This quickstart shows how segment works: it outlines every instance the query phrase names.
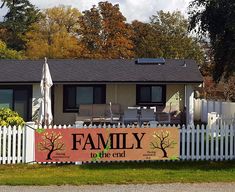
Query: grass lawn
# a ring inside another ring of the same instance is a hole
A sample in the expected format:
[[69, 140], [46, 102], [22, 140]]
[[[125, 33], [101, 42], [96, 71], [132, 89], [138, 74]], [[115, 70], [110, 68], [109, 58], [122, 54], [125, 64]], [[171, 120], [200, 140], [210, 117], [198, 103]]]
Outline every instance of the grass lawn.
[[136, 163], [138, 162], [114, 163], [84, 164], [79, 166], [73, 165], [23, 165], [0, 165], [0, 185], [66, 185], [64, 184], [73, 185], [96, 184], [117, 184], [158, 183], [166, 183], [179, 182], [183, 183], [188, 182], [192, 183], [195, 182], [235, 182], [235, 161], [225, 161], [223, 162], [146, 162]]

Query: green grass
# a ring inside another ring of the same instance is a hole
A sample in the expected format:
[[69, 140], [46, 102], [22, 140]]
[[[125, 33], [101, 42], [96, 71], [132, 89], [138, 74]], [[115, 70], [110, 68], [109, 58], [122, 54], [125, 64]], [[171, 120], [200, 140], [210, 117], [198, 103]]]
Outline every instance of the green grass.
[[139, 163], [135, 162], [123, 163], [110, 163], [88, 164], [78, 166], [74, 165], [6, 165], [0, 165], [0, 185], [65, 185], [104, 184], [125, 184], [150, 183], [148, 184], [157, 183], [166, 183], [179, 182], [183, 183], [206, 182], [235, 182], [235, 161], [225, 161], [223, 162], [145, 162]]

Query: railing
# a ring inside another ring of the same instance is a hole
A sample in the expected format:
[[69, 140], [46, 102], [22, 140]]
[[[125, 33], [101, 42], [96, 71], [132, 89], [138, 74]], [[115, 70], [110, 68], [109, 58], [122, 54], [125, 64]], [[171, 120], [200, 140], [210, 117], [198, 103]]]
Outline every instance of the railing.
[[[203, 126], [178, 126], [180, 134], [180, 160], [216, 160], [214, 161], [223, 160], [230, 160], [235, 159], [235, 126], [223, 124], [224, 125], [207, 126], [201, 125]], [[37, 128], [32, 124], [28, 123], [25, 127], [0, 127], [0, 164], [30, 163], [34, 161], [34, 128]], [[79, 128], [108, 128], [112, 126], [108, 125], [92, 125], [88, 126], [83, 126]], [[66, 129], [74, 126], [54, 126], [48, 128], [55, 129]], [[122, 125], [112, 125], [115, 127], [122, 127]], [[126, 127], [135, 127], [137, 125], [130, 125]], [[142, 126], [143, 129], [150, 126]], [[159, 128], [167, 126], [158, 126]]]

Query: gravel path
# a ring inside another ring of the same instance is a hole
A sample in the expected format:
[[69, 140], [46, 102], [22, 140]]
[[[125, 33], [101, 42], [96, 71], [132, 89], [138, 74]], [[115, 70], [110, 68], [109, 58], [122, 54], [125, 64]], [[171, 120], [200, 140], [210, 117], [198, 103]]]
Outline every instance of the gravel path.
[[187, 191], [194, 192], [235, 192], [235, 183], [202, 183], [188, 184], [175, 183], [171, 184], [156, 184], [148, 185], [144, 184], [132, 185], [97, 185], [75, 186], [0, 186], [0, 191], [3, 192], [68, 192], [93, 192], [97, 191], [104, 192], [156, 192], [189, 192]]

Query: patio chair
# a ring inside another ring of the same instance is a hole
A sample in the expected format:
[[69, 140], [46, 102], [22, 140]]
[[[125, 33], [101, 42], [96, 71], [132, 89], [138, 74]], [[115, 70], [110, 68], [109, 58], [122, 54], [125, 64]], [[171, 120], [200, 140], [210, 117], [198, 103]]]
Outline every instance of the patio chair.
[[171, 114], [166, 112], [159, 112], [161, 113], [157, 113], [157, 121], [161, 124], [167, 124], [171, 123]]
[[154, 109], [141, 109], [140, 120], [141, 125], [143, 122], [155, 121], [156, 117], [155, 119]]
[[139, 119], [138, 110], [136, 109], [126, 109], [125, 111], [124, 109], [123, 122], [124, 124], [128, 123], [132, 123], [136, 122], [139, 123]]

